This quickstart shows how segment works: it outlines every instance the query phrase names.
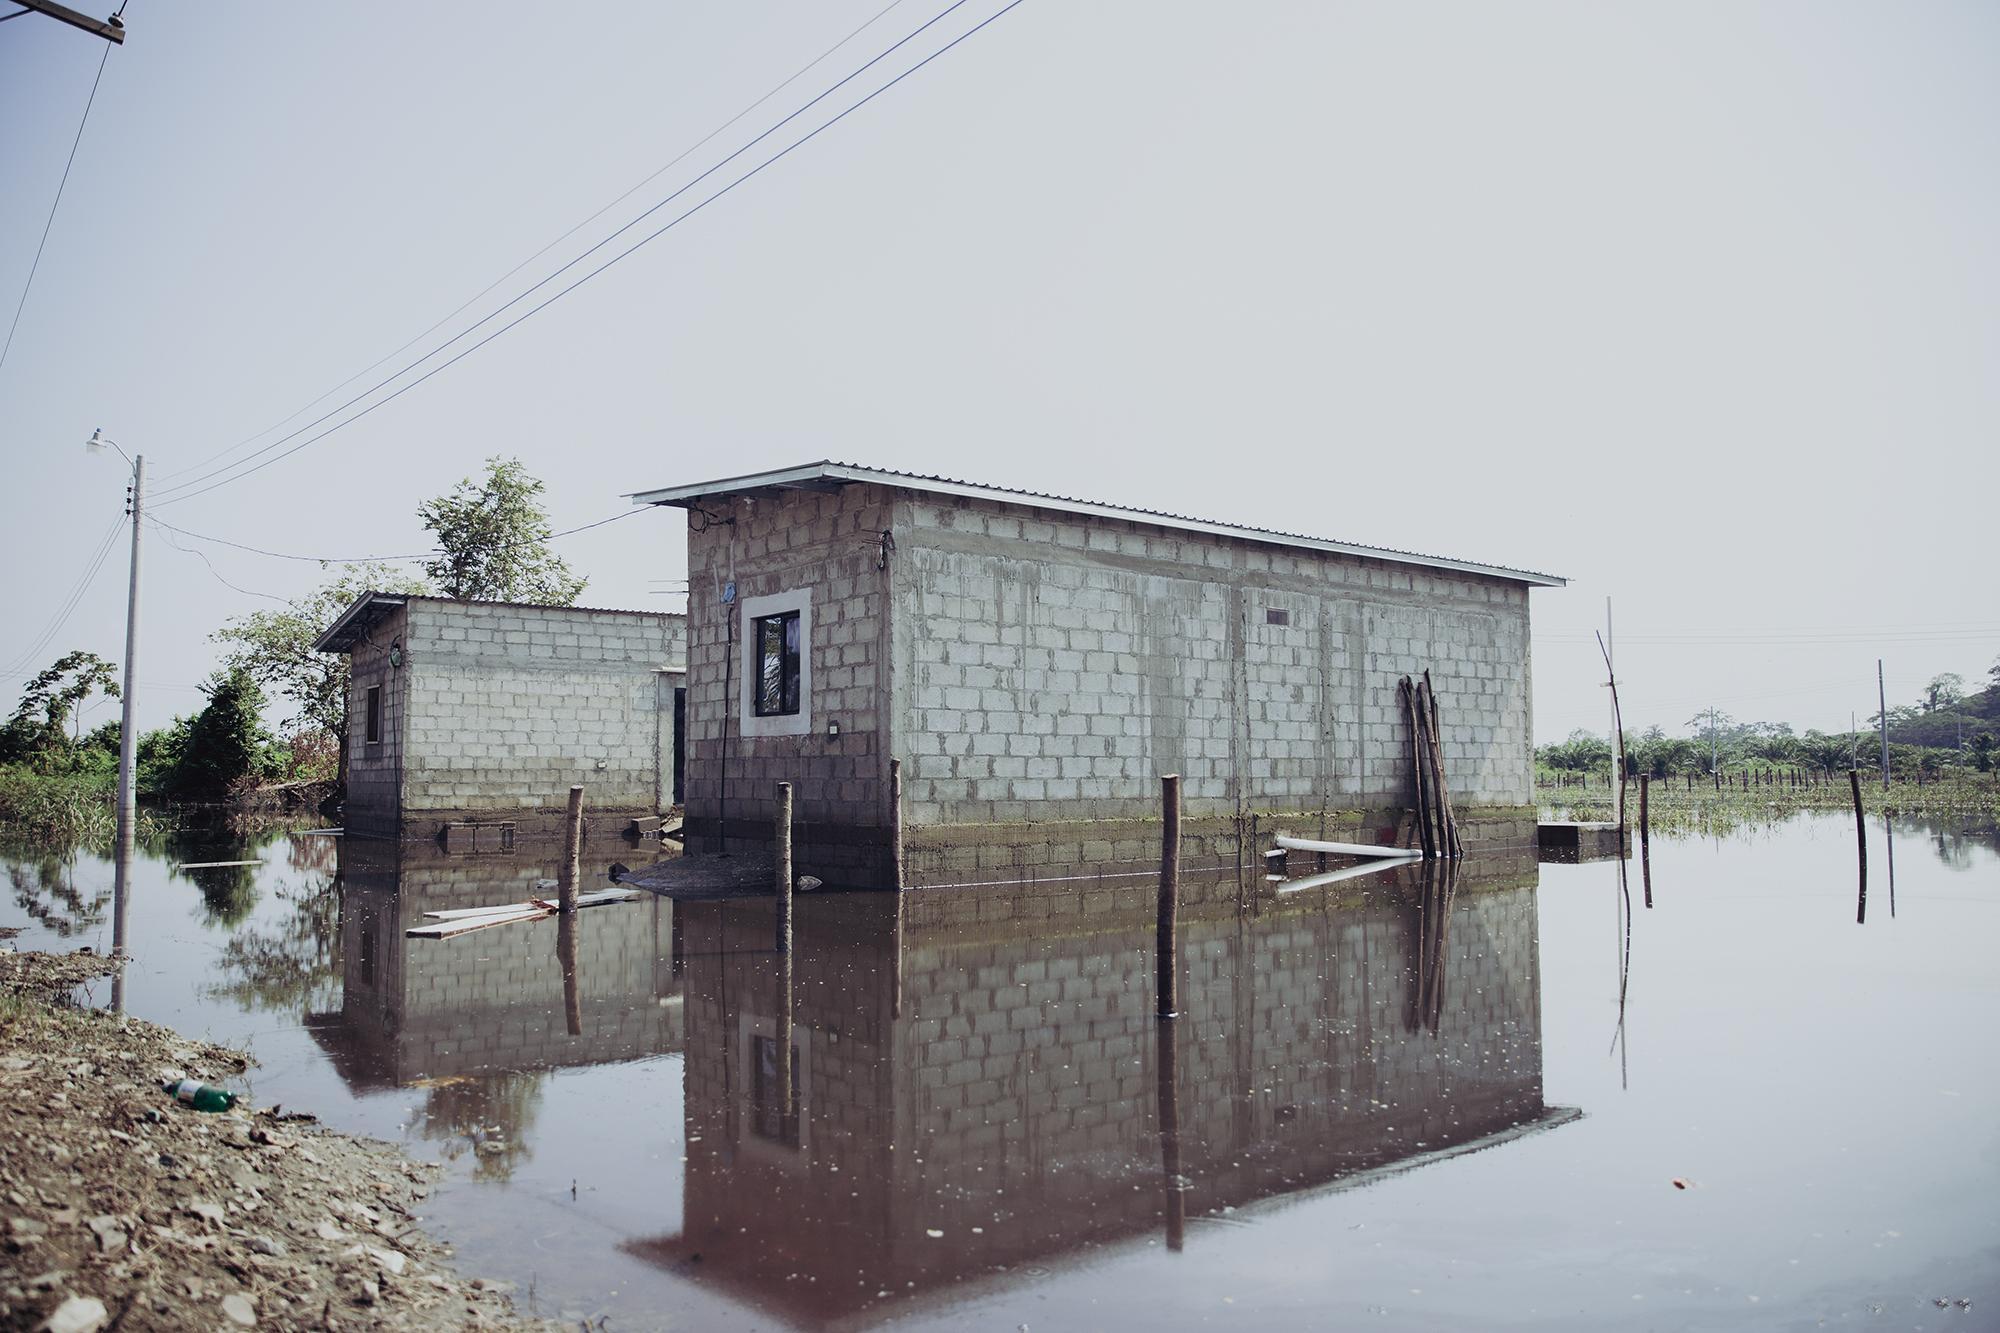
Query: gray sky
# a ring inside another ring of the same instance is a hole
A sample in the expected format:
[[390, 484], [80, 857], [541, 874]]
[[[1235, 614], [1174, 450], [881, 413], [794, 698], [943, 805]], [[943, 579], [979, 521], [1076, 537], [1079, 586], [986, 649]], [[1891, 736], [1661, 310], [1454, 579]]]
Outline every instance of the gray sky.
[[[544, 478], [558, 528], [621, 513], [623, 492], [828, 457], [1544, 570], [1573, 584], [1534, 595], [1537, 732], [1606, 725], [1593, 629], [1613, 596], [1628, 721], [1678, 727], [1699, 707], [1832, 729], [1873, 710], [1875, 657], [1887, 656], [1892, 703], [1945, 669], [1979, 679], [2000, 652], [1992, 541], [2000, 387], [2000, 9], [1988, 4], [1545, 5], [1027, 3], [551, 308], [349, 428], [237, 482], [157, 511], [175, 526], [281, 552], [344, 556], [424, 550], [415, 505], [505, 452]], [[121, 507], [123, 465], [80, 448], [95, 426], [171, 473], [245, 441], [406, 342], [874, 17], [886, 2], [596, 6], [264, 5], [131, 0], [0, 385], [3, 667], [44, 630]], [[0, 318], [11, 318], [104, 44], [33, 15], [0, 26]], [[148, 534], [141, 670], [144, 724], [196, 707], [216, 625], [269, 602], [223, 585], [291, 598], [323, 578], [318, 567], [195, 543], [214, 568]], [[784, 91], [412, 350], [286, 426], [308, 421], [546, 275], [943, 9], [904, 0]], [[677, 610], [649, 581], [684, 576], [679, 514], [648, 513], [561, 542], [594, 604]], [[718, 186], [1006, 3], [974, 0], [710, 181]], [[122, 653], [122, 546], [30, 670], [72, 646]]]

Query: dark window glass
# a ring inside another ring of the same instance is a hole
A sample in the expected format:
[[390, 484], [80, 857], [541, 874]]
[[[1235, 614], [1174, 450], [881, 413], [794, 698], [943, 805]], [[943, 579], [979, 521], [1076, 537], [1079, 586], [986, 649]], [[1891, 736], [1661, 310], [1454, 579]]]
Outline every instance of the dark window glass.
[[366, 727], [365, 738], [368, 743], [379, 743], [382, 738], [382, 709], [381, 688], [377, 686], [368, 688], [366, 707]]
[[1286, 609], [1267, 608], [1267, 624], [1271, 625], [1286, 626], [1291, 624], [1290, 611]]
[[800, 614], [796, 610], [757, 618], [753, 622], [753, 642], [757, 653], [758, 671], [756, 682], [755, 713], [759, 716], [796, 715], [800, 710]]

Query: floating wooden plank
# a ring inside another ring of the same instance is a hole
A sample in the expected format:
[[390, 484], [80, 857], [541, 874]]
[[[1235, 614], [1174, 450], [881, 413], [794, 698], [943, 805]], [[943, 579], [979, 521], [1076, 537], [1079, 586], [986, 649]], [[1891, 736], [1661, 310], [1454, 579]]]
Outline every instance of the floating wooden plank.
[[552, 905], [545, 908], [528, 907], [512, 912], [494, 914], [409, 928], [405, 932], [406, 937], [446, 939], [498, 926], [545, 919], [556, 914], [556, 908]]
[[[549, 906], [551, 901], [537, 898], [511, 903], [463, 909], [449, 909], [425, 912], [423, 916], [435, 920], [455, 920], [522, 911], [529, 908], [543, 908]], [[630, 890], [612, 889], [603, 891], [579, 895], [576, 901], [578, 908], [638, 900], [640, 895]]]
[[175, 866], [174, 870], [184, 870], [214, 868], [229, 868], [261, 865], [266, 864], [266, 859], [219, 861], [196, 863], [181, 863]]
[[1280, 834], [1273, 839], [1278, 850], [1313, 852], [1384, 859], [1420, 858], [1424, 853], [1418, 849], [1406, 849], [1380, 845], [1351, 843], [1300, 838]]

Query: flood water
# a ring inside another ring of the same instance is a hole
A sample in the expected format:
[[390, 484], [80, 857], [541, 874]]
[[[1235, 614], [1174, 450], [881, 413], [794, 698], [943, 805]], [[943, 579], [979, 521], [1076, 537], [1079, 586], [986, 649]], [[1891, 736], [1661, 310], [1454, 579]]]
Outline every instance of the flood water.
[[[319, 836], [177, 841], [135, 868], [126, 1010], [255, 1054], [251, 1092], [447, 1164], [427, 1217], [472, 1274], [511, 1278], [534, 1312], [602, 1320], [605, 1329], [798, 1327], [1155, 1328], [1985, 1328], [2000, 1325], [2000, 968], [2000, 846], [1991, 830], [1900, 824], [1870, 829], [1868, 900], [1860, 902], [1852, 821], [1811, 815], [1719, 839], [1653, 841], [1649, 897], [1639, 862], [1541, 865], [1525, 854], [1475, 857], [1448, 883], [1413, 866], [1296, 891], [1198, 881], [1182, 921], [1180, 1019], [1154, 1020], [1151, 888], [1144, 879], [801, 896], [788, 986], [766, 901], [638, 902], [579, 913], [569, 995], [552, 921], [503, 926], [443, 941], [404, 937], [428, 912], [521, 899], [555, 862], [534, 850], [464, 856]], [[12, 859], [0, 921], [28, 927], [21, 948], [110, 948], [108, 863], [57, 855]], [[633, 851], [613, 843], [585, 865], [591, 878]], [[260, 866], [175, 870], [183, 862], [252, 859]], [[790, 1018], [791, 1103], [779, 1050]]]

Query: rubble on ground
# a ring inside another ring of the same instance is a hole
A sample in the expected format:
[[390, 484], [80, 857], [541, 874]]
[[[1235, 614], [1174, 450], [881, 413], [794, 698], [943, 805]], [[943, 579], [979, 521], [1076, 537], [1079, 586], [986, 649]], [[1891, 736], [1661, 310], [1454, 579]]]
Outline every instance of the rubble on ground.
[[[167, 1079], [223, 1080], [247, 1067], [245, 1057], [131, 1017], [50, 1002], [3, 981], [0, 992], [0, 1328], [67, 1331], [217, 1329], [518, 1329], [555, 1327], [515, 1315], [504, 1283], [462, 1279], [449, 1268], [445, 1249], [422, 1230], [412, 1209], [430, 1190], [438, 1168], [409, 1160], [397, 1148], [319, 1129], [305, 1116], [276, 1107], [206, 1115], [179, 1104], [159, 1086]], [[11, 976], [63, 976], [62, 955], [8, 955]]]

